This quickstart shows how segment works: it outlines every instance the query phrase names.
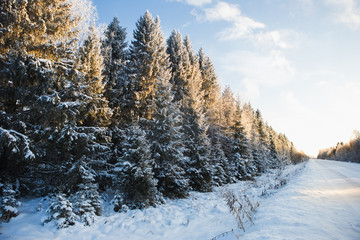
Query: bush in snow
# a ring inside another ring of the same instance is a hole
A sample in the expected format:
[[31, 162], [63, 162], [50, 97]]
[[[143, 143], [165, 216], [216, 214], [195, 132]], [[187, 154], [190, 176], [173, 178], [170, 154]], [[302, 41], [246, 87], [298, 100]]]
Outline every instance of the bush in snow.
[[47, 223], [53, 221], [54, 221], [56, 226], [59, 228], [65, 228], [75, 224], [76, 219], [77, 217], [73, 211], [73, 206], [65, 196], [64, 194], [60, 193], [54, 197], [52, 202], [48, 210], [47, 211], [50, 215], [51, 216], [42, 223]]
[[6, 184], [2, 192], [1, 203], [0, 211], [1, 209], [1, 215], [0, 220], [4, 222], [9, 222], [12, 217], [15, 217], [19, 215], [19, 210], [16, 208], [20, 206], [20, 202], [16, 201], [16, 193], [12, 188], [11, 184]]
[[259, 205], [259, 203], [257, 202], [252, 202], [249, 198], [246, 193], [241, 193], [243, 194], [239, 196], [235, 195], [235, 193], [231, 191], [227, 191], [224, 193], [224, 197], [231, 213], [235, 216], [238, 226], [239, 229], [245, 231], [244, 222], [248, 219], [253, 225], [252, 214], [256, 209]]

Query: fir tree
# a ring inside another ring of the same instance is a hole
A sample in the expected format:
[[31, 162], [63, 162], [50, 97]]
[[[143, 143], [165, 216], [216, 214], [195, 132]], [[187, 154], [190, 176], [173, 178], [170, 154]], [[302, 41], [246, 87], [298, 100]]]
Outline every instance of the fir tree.
[[5, 185], [2, 190], [1, 201], [1, 205], [0, 210], [1, 214], [0, 221], [3, 222], [9, 222], [11, 218], [15, 217], [19, 215], [18, 207], [20, 206], [20, 201], [19, 203], [16, 199], [16, 195], [17, 195], [15, 190], [13, 190], [13, 186], [10, 184], [5, 184]]
[[203, 49], [201, 48], [198, 54], [199, 63], [199, 67], [201, 71], [202, 83], [201, 89], [204, 95], [204, 105], [206, 110], [208, 122], [213, 125], [218, 123], [219, 115], [218, 105], [219, 103], [220, 88], [218, 83], [218, 79], [215, 70], [214, 66], [211, 61], [209, 57], [205, 55]]
[[77, 217], [73, 211], [73, 206], [66, 197], [63, 193], [59, 193], [54, 197], [50, 206], [48, 210], [46, 211], [51, 215], [48, 219], [43, 222], [45, 223], [49, 223], [47, 222], [55, 221], [55, 226], [60, 229], [61, 228], [66, 228], [75, 224]]
[[164, 38], [163, 38], [160, 26], [160, 21], [158, 17], [154, 20], [148, 10], [138, 21], [136, 24], [136, 28], [134, 32], [134, 39], [130, 46], [130, 53], [129, 70], [133, 92], [135, 118], [139, 117], [142, 118], [151, 119], [154, 109], [154, 101], [156, 89], [156, 81], [159, 79], [166, 79], [168, 74], [169, 62]]
[[123, 204], [131, 208], [142, 208], [150, 206], [155, 206], [157, 201], [157, 181], [154, 177], [153, 169], [154, 161], [151, 157], [150, 145], [146, 137], [146, 133], [138, 126], [130, 126], [125, 130], [124, 135], [125, 139], [121, 144], [122, 146], [121, 151], [123, 157], [117, 161], [121, 161], [118, 165], [121, 170], [123, 176], [121, 180], [121, 190], [123, 194]]
[[82, 101], [82, 105], [80, 111], [80, 116], [77, 118], [80, 125], [91, 126], [97, 125], [98, 126], [103, 126], [109, 124], [110, 118], [112, 114], [107, 102], [103, 95], [104, 86], [102, 73], [103, 69], [103, 59], [101, 55], [100, 39], [95, 32], [94, 28], [91, 28], [90, 34], [79, 51], [79, 55], [77, 64], [77, 68], [80, 73], [80, 75], [77, 81], [77, 85], [79, 93], [73, 93], [76, 94], [80, 94], [80, 98]]
[[120, 26], [119, 20], [115, 17], [114, 17], [113, 21], [109, 24], [104, 34], [104, 39], [102, 42], [102, 53], [104, 57], [104, 68], [103, 72], [104, 78], [104, 82], [106, 82], [104, 95], [109, 100], [109, 105], [114, 111], [113, 120], [117, 123], [122, 121], [120, 120], [126, 117], [123, 115], [128, 115], [126, 112], [126, 106], [127, 98], [129, 93], [128, 86], [128, 78], [126, 75], [126, 65], [128, 53], [126, 49], [128, 45], [126, 41], [126, 29]]
[[151, 148], [155, 164], [154, 170], [155, 176], [158, 180], [158, 187], [160, 191], [165, 197], [176, 198], [182, 198], [188, 195], [189, 188], [188, 181], [185, 177], [185, 173], [184, 169], [186, 160], [183, 155], [184, 147], [182, 142], [183, 138], [181, 130], [181, 114], [179, 108], [172, 100], [171, 87], [169, 83], [166, 79], [157, 82], [156, 92], [155, 107], [153, 118], [149, 123], [149, 139], [152, 143]]
[[170, 57], [171, 69], [171, 80], [175, 102], [179, 102], [180, 105], [188, 94], [189, 76], [189, 71], [191, 71], [191, 64], [188, 53], [186, 47], [183, 43], [183, 40], [180, 32], [174, 30], [167, 41], [168, 46], [167, 51]]
[[95, 171], [88, 167], [86, 163], [86, 159], [87, 158], [83, 157], [68, 171], [67, 176], [71, 179], [69, 182], [77, 183], [76, 184], [74, 199], [76, 203], [75, 208], [75, 212], [80, 216], [80, 220], [86, 225], [91, 225], [95, 220], [95, 216], [100, 216], [102, 209], [102, 203], [98, 191], [98, 187], [95, 181]]

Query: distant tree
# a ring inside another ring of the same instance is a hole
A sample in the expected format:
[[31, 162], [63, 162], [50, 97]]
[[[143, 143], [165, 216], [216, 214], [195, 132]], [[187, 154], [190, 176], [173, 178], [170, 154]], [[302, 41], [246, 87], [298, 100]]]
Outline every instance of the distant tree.
[[178, 102], [178, 104], [183, 104], [184, 98], [188, 95], [189, 75], [189, 71], [191, 71], [191, 64], [188, 53], [186, 47], [183, 43], [183, 40], [180, 32], [174, 30], [167, 41], [168, 46], [167, 51], [170, 57], [171, 69], [171, 80], [175, 102]]
[[221, 99], [221, 126], [225, 135], [230, 136], [232, 135], [232, 131], [231, 129], [235, 124], [235, 120], [236, 104], [234, 96], [232, 91], [229, 86], [226, 86], [222, 94]]

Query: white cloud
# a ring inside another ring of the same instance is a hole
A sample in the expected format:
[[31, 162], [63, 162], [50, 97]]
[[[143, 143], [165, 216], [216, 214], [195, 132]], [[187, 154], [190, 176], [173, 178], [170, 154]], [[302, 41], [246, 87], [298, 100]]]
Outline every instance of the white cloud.
[[297, 0], [304, 9], [308, 11], [312, 9], [313, 7], [313, 1], [311, 0]]
[[253, 100], [259, 98], [260, 94], [259, 85], [258, 83], [247, 78], [246, 78], [242, 80], [242, 84], [244, 87], [245, 88], [244, 91], [241, 92], [241, 96], [245, 99], [251, 99]]
[[254, 30], [261, 29], [265, 28], [265, 24], [254, 20], [248, 17], [242, 15], [241, 11], [238, 5], [220, 1], [215, 6], [208, 8], [204, 8], [203, 13], [193, 12], [193, 13], [197, 18], [199, 20], [211, 22], [218, 21], [224, 21], [231, 22], [232, 26], [227, 28], [219, 33], [218, 34], [219, 38], [225, 40], [230, 40], [246, 38], [250, 38], [254, 34]]
[[293, 65], [284, 55], [281, 51], [272, 50], [269, 53], [263, 54], [247, 51], [236, 51], [228, 54], [222, 59], [221, 63], [225, 71], [232, 71], [235, 75], [240, 76], [247, 81], [252, 81], [262, 86], [274, 87], [282, 85], [285, 83], [287, 83], [293, 79], [296, 71]]
[[232, 4], [221, 1], [214, 6], [202, 9], [201, 11], [193, 10], [191, 14], [195, 15], [198, 21], [214, 22], [223, 21], [231, 23], [231, 26], [225, 28], [217, 33], [217, 37], [221, 40], [230, 40], [245, 39], [251, 41], [252, 43], [271, 48], [275, 47], [285, 49], [296, 45], [299, 34], [292, 30], [277, 30], [269, 31], [264, 23], [255, 20], [249, 17], [243, 15], [239, 6], [240, 5]]
[[223, 20], [232, 22], [233, 21], [237, 21], [240, 16], [241, 18], [241, 12], [238, 6], [238, 5], [226, 3], [227, 2], [218, 2], [214, 7], [205, 9], [205, 15], [203, 16], [204, 20], [209, 21], [216, 21]]
[[356, 0], [324, 0], [325, 4], [329, 5], [334, 7], [336, 21], [344, 24], [353, 29], [357, 29], [360, 28], [360, 1]]
[[176, 2], [181, 2], [186, 4], [194, 6], [198, 6], [199, 7], [212, 2], [212, 0], [166, 0], [171, 2], [175, 1]]
[[282, 29], [282, 30], [265, 31], [258, 33], [254, 35], [254, 39], [256, 43], [270, 48], [275, 46], [284, 49], [290, 48], [298, 46], [299, 40], [301, 36], [301, 34], [293, 30]]

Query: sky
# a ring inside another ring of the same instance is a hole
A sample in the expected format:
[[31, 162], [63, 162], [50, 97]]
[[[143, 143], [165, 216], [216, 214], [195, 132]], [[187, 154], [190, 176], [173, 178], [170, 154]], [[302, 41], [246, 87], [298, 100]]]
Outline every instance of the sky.
[[173, 29], [179, 30], [183, 36], [189, 35], [195, 51], [202, 47], [214, 63], [221, 87], [229, 85], [233, 91], [244, 102], [250, 101], [253, 107], [261, 111], [264, 119], [278, 132], [285, 133], [297, 148], [312, 156], [316, 156], [319, 150], [333, 146], [338, 142], [346, 142], [350, 140], [354, 130], [360, 130], [360, 0], [295, 0], [291, 1], [275, 0], [158, 0], [94, 0], [98, 15], [98, 23], [109, 24], [115, 15], [120, 20], [120, 25], [127, 28], [128, 38], [130, 43], [136, 22], [148, 9], [154, 17], [159, 16], [165, 39], [169, 36]]

